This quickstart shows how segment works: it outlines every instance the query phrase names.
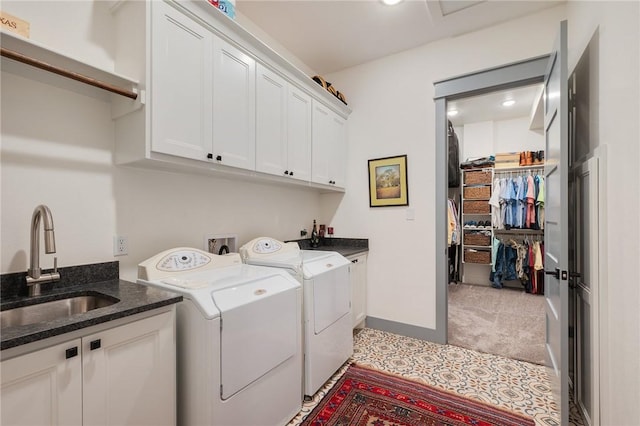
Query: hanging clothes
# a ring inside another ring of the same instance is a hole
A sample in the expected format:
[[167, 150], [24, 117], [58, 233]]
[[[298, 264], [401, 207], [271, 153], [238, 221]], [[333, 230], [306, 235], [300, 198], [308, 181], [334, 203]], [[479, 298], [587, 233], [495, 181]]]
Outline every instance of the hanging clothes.
[[451, 199], [448, 199], [448, 246], [459, 245], [461, 242], [461, 235], [460, 224], [458, 218], [458, 210], [455, 201]]
[[530, 229], [539, 230], [544, 229], [544, 206], [545, 190], [544, 175], [519, 174], [515, 176], [504, 177], [496, 176], [493, 183], [491, 196], [489, 203], [492, 207], [492, 224], [495, 229]]
[[501, 214], [501, 207], [500, 200], [502, 187], [501, 182], [502, 180], [496, 177], [493, 182], [492, 189], [492, 194], [490, 198], [489, 203], [492, 208], [491, 210], [492, 218], [492, 224], [494, 228], [501, 229], [503, 228], [503, 222]]
[[514, 280], [518, 279], [527, 293], [538, 294], [544, 294], [544, 268], [543, 261], [544, 257], [543, 244], [539, 241], [530, 241], [526, 239], [521, 242], [511, 238], [505, 241], [495, 238], [492, 240], [492, 271], [489, 277], [492, 287], [497, 288], [503, 288], [503, 281], [508, 280]]
[[539, 229], [542, 230], [544, 229], [544, 214], [545, 208], [544, 210], [545, 200], [545, 180], [543, 175], [539, 175], [539, 189], [538, 194], [536, 200], [536, 204], [538, 209], [537, 220]]

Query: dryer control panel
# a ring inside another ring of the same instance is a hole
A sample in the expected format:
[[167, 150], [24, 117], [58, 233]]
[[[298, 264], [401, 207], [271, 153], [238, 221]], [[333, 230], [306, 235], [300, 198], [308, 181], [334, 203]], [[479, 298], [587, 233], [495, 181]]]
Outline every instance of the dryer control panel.
[[267, 237], [259, 237], [242, 246], [239, 251], [244, 260], [260, 258], [289, 257], [296, 257], [300, 255], [300, 249], [297, 243], [295, 242], [284, 243], [275, 239]]
[[178, 250], [168, 254], [157, 263], [157, 268], [162, 271], [169, 271], [173, 272], [178, 271], [184, 271], [194, 269], [206, 265], [211, 262], [211, 255], [197, 252], [192, 250]]
[[205, 252], [199, 249], [184, 247], [179, 247], [162, 252], [144, 261], [138, 265], [138, 278], [144, 280], [156, 280], [168, 277], [174, 277], [179, 274], [198, 270], [204, 270], [220, 268], [233, 265], [239, 265], [242, 263], [238, 253], [231, 253], [223, 255], [217, 255]]

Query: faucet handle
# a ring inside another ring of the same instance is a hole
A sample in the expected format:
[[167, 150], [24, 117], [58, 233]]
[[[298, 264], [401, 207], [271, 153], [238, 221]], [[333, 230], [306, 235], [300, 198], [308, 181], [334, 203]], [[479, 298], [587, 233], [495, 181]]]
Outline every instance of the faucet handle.
[[58, 269], [57, 255], [56, 257], [55, 255], [54, 260], [53, 273], [56, 273]]

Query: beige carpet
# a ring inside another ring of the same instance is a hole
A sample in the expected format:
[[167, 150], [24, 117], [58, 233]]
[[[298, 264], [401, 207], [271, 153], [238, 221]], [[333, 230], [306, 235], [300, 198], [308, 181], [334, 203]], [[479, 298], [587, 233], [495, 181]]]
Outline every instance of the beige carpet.
[[527, 294], [523, 290], [506, 288], [496, 289], [486, 286], [463, 284], [449, 284], [448, 324], [448, 343], [465, 348], [541, 365], [545, 364], [545, 349], [544, 296]]

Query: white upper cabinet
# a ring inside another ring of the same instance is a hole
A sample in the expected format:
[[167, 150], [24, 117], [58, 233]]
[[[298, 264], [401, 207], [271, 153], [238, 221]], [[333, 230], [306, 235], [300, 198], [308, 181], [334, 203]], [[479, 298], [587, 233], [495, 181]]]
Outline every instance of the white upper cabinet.
[[287, 122], [288, 158], [288, 167], [290, 176], [300, 180], [311, 181], [312, 137], [312, 101], [309, 95], [289, 84], [287, 96], [288, 118]]
[[288, 155], [287, 150], [287, 83], [285, 79], [258, 63], [257, 71], [256, 126], [256, 171], [277, 175], [288, 175], [287, 162]]
[[346, 122], [334, 112], [323, 104], [313, 100], [312, 150], [312, 181], [319, 184], [329, 185], [344, 189], [346, 172]]
[[153, 89], [151, 95], [152, 151], [205, 161], [211, 151], [212, 139], [212, 126], [211, 113], [212, 109], [213, 41], [213, 33], [166, 4], [159, 2], [153, 6], [151, 86]]
[[287, 82], [285, 79], [262, 65], [258, 65], [257, 71], [256, 126], [257, 141], [256, 146], [256, 170], [275, 175], [284, 176], [309, 182], [311, 174], [311, 97]]
[[329, 150], [329, 174], [335, 186], [343, 188], [346, 186], [347, 146], [347, 137], [346, 120], [340, 117], [336, 114], [332, 112], [330, 126], [332, 138]]
[[213, 98], [213, 160], [225, 165], [251, 170], [255, 170], [255, 101], [256, 91], [255, 74], [256, 64], [254, 59], [239, 49], [217, 37], [214, 41]]
[[290, 182], [323, 190], [344, 191], [346, 122], [350, 109], [232, 20], [205, 1], [158, 1], [120, 1], [113, 10], [116, 42], [115, 70], [138, 78], [141, 95], [136, 102], [123, 98], [112, 103], [112, 112], [115, 122], [116, 146], [115, 157], [117, 164], [137, 164], [189, 172], [193, 171], [232, 174], [279, 182]]

